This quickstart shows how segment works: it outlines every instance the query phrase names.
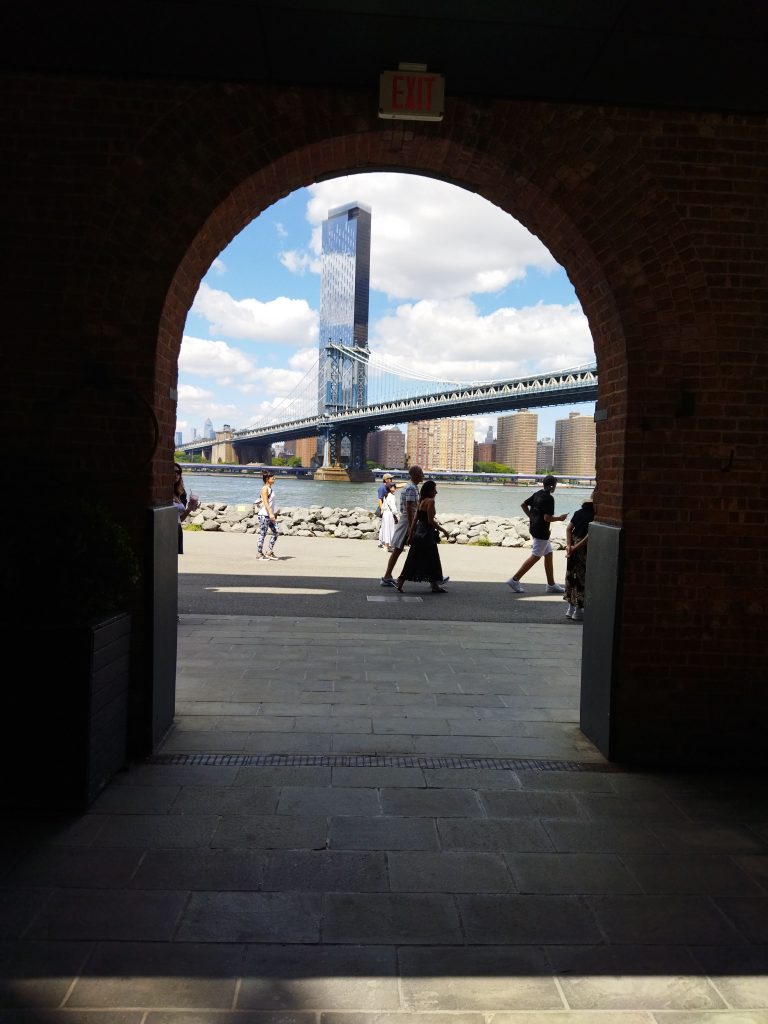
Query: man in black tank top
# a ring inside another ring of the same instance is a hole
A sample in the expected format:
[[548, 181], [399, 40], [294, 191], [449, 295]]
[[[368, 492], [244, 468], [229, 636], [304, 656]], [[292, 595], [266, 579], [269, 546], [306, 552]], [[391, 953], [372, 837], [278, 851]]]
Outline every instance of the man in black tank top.
[[519, 581], [538, 560], [543, 557], [547, 582], [546, 593], [563, 594], [565, 588], [555, 582], [553, 570], [553, 549], [549, 539], [551, 522], [564, 521], [568, 514], [554, 516], [555, 506], [553, 494], [558, 482], [554, 476], [548, 475], [543, 478], [543, 487], [524, 501], [521, 506], [530, 522], [531, 544], [531, 555], [520, 567], [512, 578], [507, 581], [507, 585], [518, 594], [526, 592]]

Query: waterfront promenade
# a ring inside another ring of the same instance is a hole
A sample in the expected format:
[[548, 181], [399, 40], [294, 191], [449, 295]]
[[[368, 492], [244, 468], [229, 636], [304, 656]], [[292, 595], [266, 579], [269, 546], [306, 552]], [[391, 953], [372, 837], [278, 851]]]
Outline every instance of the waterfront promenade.
[[503, 584], [526, 550], [441, 547], [451, 593], [434, 597], [414, 587], [409, 602], [376, 585], [383, 552], [362, 541], [281, 538], [277, 564], [252, 561], [252, 536], [187, 534], [180, 563], [177, 719], [156, 757], [120, 773], [82, 817], [20, 816], [5, 822], [0, 861], [0, 1019], [3, 1024], [768, 1024], [768, 811], [765, 778], [728, 773], [646, 774], [606, 762], [577, 729], [581, 627], [564, 619], [561, 599], [547, 596], [536, 566], [525, 596], [514, 595]]
[[[524, 596], [507, 589], [498, 549], [440, 545], [449, 593], [432, 595], [427, 585], [408, 585], [403, 596], [378, 582], [387, 555], [372, 542], [337, 539], [285, 537], [278, 541], [279, 562], [256, 562], [254, 536], [194, 533], [186, 536], [179, 585], [181, 615], [176, 724], [162, 751], [254, 754], [415, 755], [498, 758], [520, 756], [605, 763], [603, 758], [577, 727], [582, 627], [564, 618], [565, 604], [559, 595], [546, 595], [543, 567], [537, 565]], [[511, 550], [514, 568], [526, 557], [525, 549]], [[565, 557], [558, 552], [557, 572], [561, 575]], [[225, 663], [231, 671], [216, 672]]]
[[[390, 555], [371, 540], [352, 540], [328, 537], [279, 537], [275, 564], [256, 560], [256, 535], [211, 533], [184, 531], [185, 554], [179, 558], [179, 608], [182, 613], [332, 617], [449, 622], [535, 623], [579, 628], [564, 618], [566, 606], [561, 595], [546, 595], [543, 559], [524, 577], [525, 595], [515, 595], [504, 583], [530, 554], [530, 547], [504, 548], [441, 543], [439, 550], [444, 571], [450, 578], [447, 595], [431, 595], [428, 585], [406, 583], [402, 596], [392, 589], [378, 586]], [[554, 551], [555, 578], [562, 584], [565, 570], [565, 552]], [[403, 553], [395, 569], [395, 575], [406, 559]], [[578, 652], [573, 670], [578, 677]]]

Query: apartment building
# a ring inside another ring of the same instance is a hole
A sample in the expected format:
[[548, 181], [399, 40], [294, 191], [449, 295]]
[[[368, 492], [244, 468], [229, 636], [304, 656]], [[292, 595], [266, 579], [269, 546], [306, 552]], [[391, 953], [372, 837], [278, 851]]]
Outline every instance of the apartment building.
[[470, 420], [452, 419], [436, 419], [407, 424], [406, 450], [409, 465], [421, 465], [425, 472], [443, 470], [448, 471], [471, 472], [473, 468], [474, 444], [474, 422]]
[[596, 456], [596, 431], [593, 417], [572, 411], [566, 419], [556, 421], [554, 453], [554, 473], [565, 476], [594, 476]]
[[527, 410], [522, 410], [513, 414], [499, 417], [497, 423], [496, 461], [513, 469], [518, 473], [535, 473], [537, 469], [537, 437], [538, 415]]

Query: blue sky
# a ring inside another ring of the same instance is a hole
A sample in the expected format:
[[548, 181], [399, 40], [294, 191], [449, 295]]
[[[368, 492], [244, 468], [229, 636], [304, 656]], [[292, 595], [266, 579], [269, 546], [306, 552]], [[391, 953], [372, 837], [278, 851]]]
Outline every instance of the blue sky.
[[[179, 362], [178, 430], [188, 442], [209, 417], [217, 430], [226, 422], [237, 430], [259, 422], [298, 388], [309, 387], [307, 375], [317, 360], [321, 227], [329, 209], [351, 202], [364, 202], [372, 211], [371, 275], [369, 345], [374, 353], [440, 379], [466, 382], [499, 379], [582, 365], [595, 359], [589, 328], [568, 277], [540, 241], [510, 216], [477, 195], [433, 179], [394, 173], [372, 173], [336, 178], [297, 191], [263, 212], [220, 253], [201, 283], [186, 322]], [[538, 437], [554, 436], [555, 421], [575, 410], [591, 415], [594, 405], [571, 405], [538, 410]], [[497, 417], [474, 417], [476, 439], [482, 440]]]

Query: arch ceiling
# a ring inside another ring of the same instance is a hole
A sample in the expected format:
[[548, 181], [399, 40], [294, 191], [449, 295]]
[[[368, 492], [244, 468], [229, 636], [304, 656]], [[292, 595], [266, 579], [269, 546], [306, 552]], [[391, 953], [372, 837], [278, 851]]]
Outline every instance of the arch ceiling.
[[4, 5], [2, 31], [7, 70], [250, 82], [263, 84], [340, 87], [376, 91], [379, 73], [406, 61], [418, 61], [446, 77], [446, 94], [507, 99], [693, 108], [724, 112], [768, 111], [763, 65], [768, 33], [768, 5], [761, 3], [726, 4], [720, 0], [588, 0], [477, 0], [410, 0], [233, 0], [134, 0], [132, 4], [52, 3], [44, 0]]

